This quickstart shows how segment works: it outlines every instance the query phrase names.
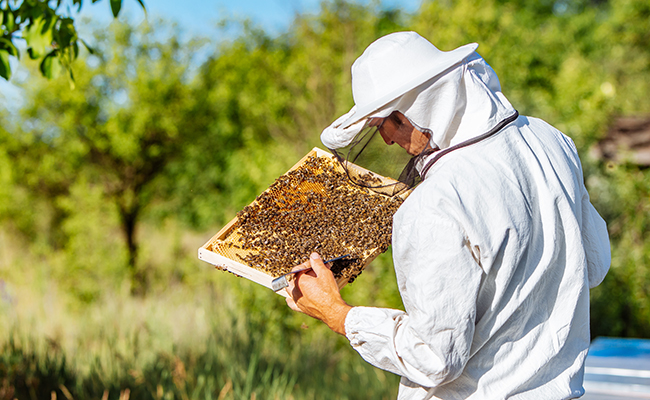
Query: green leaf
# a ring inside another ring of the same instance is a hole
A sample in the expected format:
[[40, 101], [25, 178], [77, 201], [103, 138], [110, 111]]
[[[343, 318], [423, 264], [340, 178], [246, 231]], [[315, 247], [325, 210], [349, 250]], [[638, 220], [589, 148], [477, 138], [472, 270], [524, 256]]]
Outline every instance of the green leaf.
[[59, 75], [61, 71], [62, 67], [61, 63], [58, 56], [58, 50], [54, 50], [47, 55], [40, 64], [40, 68], [42, 75], [49, 79], [51, 79]]
[[136, 0], [141, 6], [142, 8], [145, 12], [146, 14], [146, 10], [147, 11], [143, 0]]
[[41, 16], [31, 21], [23, 33], [23, 37], [26, 41], [29, 47], [28, 52], [33, 60], [41, 57], [45, 54], [46, 48], [52, 44], [53, 38], [53, 29], [58, 19], [56, 16], [45, 18]]
[[116, 19], [121, 9], [122, 4], [122, 0], [110, 0], [111, 9], [113, 14]]
[[72, 68], [69, 66], [65, 67], [64, 67], [68, 78], [69, 86], [71, 90], [74, 90], [76, 86], [75, 81], [75, 80]]
[[11, 76], [11, 67], [9, 61], [9, 53], [8, 51], [4, 49], [0, 49], [0, 76], [5, 79], [9, 80]]
[[85, 40], [81, 39], [80, 40], [84, 46], [90, 54], [95, 54], [95, 51]]
[[4, 37], [0, 39], [0, 49], [2, 49], [7, 50], [9, 54], [18, 58], [20, 57], [20, 53], [19, 52], [15, 46], [12, 41]]
[[72, 45], [72, 55], [73, 59], [75, 59], [77, 58], [79, 53], [79, 49], [78, 42], [74, 42]]
[[74, 25], [74, 21], [70, 18], [61, 18], [60, 23], [56, 32], [55, 40], [59, 47], [64, 48], [69, 46], [77, 41], [77, 33]]
[[13, 12], [10, 10], [4, 10], [3, 13], [3, 20], [5, 27], [7, 31], [11, 32], [13, 31], [15, 26], [14, 21], [15, 23], [15, 18]]

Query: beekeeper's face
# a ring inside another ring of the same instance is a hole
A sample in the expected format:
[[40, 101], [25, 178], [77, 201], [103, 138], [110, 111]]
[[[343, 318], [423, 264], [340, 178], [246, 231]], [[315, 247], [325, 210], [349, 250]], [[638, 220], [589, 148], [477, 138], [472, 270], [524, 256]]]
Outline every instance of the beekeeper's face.
[[430, 146], [430, 135], [420, 131], [412, 125], [408, 119], [400, 111], [395, 111], [385, 118], [371, 118], [369, 122], [369, 126], [377, 126], [380, 133], [386, 144], [390, 145], [396, 143], [405, 149], [411, 155], [417, 155]]

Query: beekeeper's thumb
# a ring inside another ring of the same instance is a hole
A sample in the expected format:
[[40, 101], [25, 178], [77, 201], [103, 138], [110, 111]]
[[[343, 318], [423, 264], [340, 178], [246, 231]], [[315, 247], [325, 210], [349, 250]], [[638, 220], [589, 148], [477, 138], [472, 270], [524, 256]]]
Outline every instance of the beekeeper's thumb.
[[314, 252], [310, 254], [310, 264], [312, 269], [316, 274], [318, 276], [325, 272], [329, 272], [329, 268], [325, 265], [322, 259], [318, 253]]

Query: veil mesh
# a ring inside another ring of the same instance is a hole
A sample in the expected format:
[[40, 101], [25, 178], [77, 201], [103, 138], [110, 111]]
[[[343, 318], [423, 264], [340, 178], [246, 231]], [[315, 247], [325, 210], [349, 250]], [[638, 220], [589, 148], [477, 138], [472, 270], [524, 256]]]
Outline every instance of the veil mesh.
[[[417, 168], [420, 160], [429, 155], [432, 151], [427, 150], [416, 156], [411, 156], [399, 145], [387, 145], [376, 127], [367, 124], [348, 146], [338, 149], [330, 149], [342, 166], [351, 182], [358, 186], [367, 188], [378, 193], [389, 196], [397, 196], [407, 190], [414, 188], [421, 180]], [[360, 174], [356, 169], [348, 168], [349, 162], [368, 170]], [[375, 174], [393, 179], [388, 182], [377, 178]]]

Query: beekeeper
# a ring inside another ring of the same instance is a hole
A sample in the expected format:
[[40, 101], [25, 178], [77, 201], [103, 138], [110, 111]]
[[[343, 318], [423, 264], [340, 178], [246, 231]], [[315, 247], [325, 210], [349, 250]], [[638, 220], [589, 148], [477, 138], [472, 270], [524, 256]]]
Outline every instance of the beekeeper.
[[589, 346], [589, 289], [601, 283], [610, 265], [610, 251], [606, 225], [590, 202], [584, 183], [580, 161], [573, 141], [542, 120], [519, 115], [502, 93], [496, 73], [475, 51], [478, 44], [469, 44], [448, 52], [441, 51], [415, 32], [398, 32], [378, 39], [356, 60], [352, 68], [353, 109], [322, 132], [321, 141], [330, 149], [345, 147], [368, 123], [376, 125], [387, 144], [396, 143], [418, 158], [416, 165], [423, 180], [394, 215], [392, 246], [395, 271], [405, 310], [350, 306], [342, 300], [332, 274], [315, 252], [307, 262], [314, 271], [300, 274], [290, 288], [289, 306], [325, 322], [329, 327], [348, 338], [353, 348], [370, 364], [401, 376], [399, 399], [565, 399], [581, 397], [585, 357]]

